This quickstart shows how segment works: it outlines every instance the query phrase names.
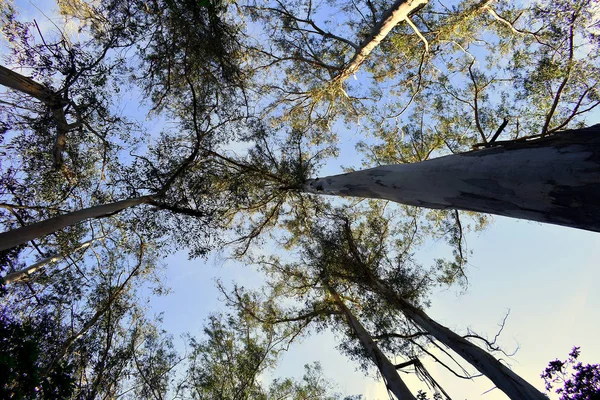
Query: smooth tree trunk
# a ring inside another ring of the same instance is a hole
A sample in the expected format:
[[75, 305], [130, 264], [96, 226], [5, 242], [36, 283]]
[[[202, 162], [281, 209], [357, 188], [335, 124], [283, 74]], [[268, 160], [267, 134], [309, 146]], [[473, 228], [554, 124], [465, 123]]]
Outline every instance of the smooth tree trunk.
[[362, 346], [376, 365], [384, 379], [389, 390], [400, 400], [408, 399], [412, 400], [416, 400], [412, 393], [400, 377], [395, 366], [389, 360], [381, 351], [367, 331], [346, 306], [337, 293], [332, 288], [328, 288], [333, 297], [337, 305], [346, 317], [349, 325], [359, 339]]
[[369, 274], [369, 285], [406, 316], [422, 329], [458, 354], [480, 372], [487, 377], [502, 391], [511, 399], [532, 400], [547, 400], [546, 396], [486, 351], [430, 318], [427, 314], [398, 295], [375, 277]]
[[406, 19], [411, 12], [423, 4], [427, 4], [428, 0], [396, 0], [391, 7], [384, 12], [381, 18], [373, 28], [367, 38], [360, 44], [352, 58], [344, 68], [334, 79], [337, 81], [342, 82], [358, 71], [360, 67], [369, 56], [374, 49], [380, 44], [394, 27]]
[[0, 85], [4, 86], [28, 95], [38, 100], [50, 108], [57, 127], [57, 134], [53, 150], [54, 166], [59, 167], [62, 163], [62, 155], [66, 142], [66, 135], [70, 130], [80, 126], [78, 122], [71, 124], [67, 122], [64, 109], [68, 102], [55, 92], [46, 86], [37, 82], [30, 78], [22, 75], [0, 65]]
[[[9, 284], [22, 280], [26, 278], [30, 275], [43, 268], [47, 265], [51, 263], [59, 261], [66, 257], [62, 254], [57, 254], [49, 257], [44, 258], [37, 262], [23, 269], [9, 273], [4, 278], [4, 283]], [[94, 241], [102, 239], [100, 238], [96, 238], [85, 242], [80, 245], [71, 251], [74, 252], [85, 249], [91, 245]]]
[[565, 131], [534, 140], [497, 142], [486, 148], [412, 164], [388, 165], [360, 171], [309, 180], [304, 186], [303, 191], [319, 194], [385, 199], [408, 205], [438, 209], [455, 209], [481, 212], [566, 226], [600, 232], [600, 124], [585, 128]]
[[10, 249], [16, 246], [24, 244], [33, 239], [47, 235], [69, 226], [79, 223], [92, 218], [100, 218], [115, 214], [127, 208], [151, 202], [153, 196], [143, 196], [141, 197], [128, 199], [102, 205], [95, 206], [65, 214], [6, 232], [0, 233], [0, 251]]

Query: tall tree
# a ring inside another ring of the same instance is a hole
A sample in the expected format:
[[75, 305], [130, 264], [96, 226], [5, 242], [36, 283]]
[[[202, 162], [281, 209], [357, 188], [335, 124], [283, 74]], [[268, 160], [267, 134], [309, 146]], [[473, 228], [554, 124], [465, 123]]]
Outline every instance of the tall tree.
[[[398, 332], [395, 337], [412, 343], [412, 339], [429, 336], [451, 349], [488, 378], [501, 390], [512, 398], [543, 399], [544, 395], [483, 349], [433, 320], [418, 306], [412, 305], [412, 301], [420, 302], [426, 294], [427, 290], [435, 281], [448, 282], [448, 274], [452, 272], [445, 270], [451, 264], [437, 263], [442, 270], [433, 270], [427, 273], [418, 273], [408, 254], [402, 250], [402, 240], [393, 241], [393, 221], [376, 213], [363, 220], [356, 220], [343, 212], [332, 212], [330, 221], [324, 220], [315, 223], [309, 234], [300, 242], [302, 246], [301, 261], [297, 263], [282, 263], [272, 260], [265, 263], [281, 277], [275, 293], [296, 294], [305, 293], [302, 298], [312, 299], [309, 291], [325, 279], [344, 289], [352, 299], [365, 309], [365, 313], [380, 328]], [[322, 302], [310, 304], [305, 300], [307, 304], [295, 313], [308, 321], [315, 320], [322, 312]], [[406, 321], [393, 316], [392, 308], [404, 316]], [[410, 328], [404, 332], [399, 328], [403, 324]], [[375, 337], [390, 337], [384, 332]], [[410, 327], [416, 327], [418, 332], [411, 331]], [[458, 276], [455, 271], [452, 275], [456, 280]], [[411, 241], [408, 232], [406, 240]], [[237, 296], [238, 304], [243, 304]], [[399, 245], [401, 249], [393, 249]], [[405, 298], [414, 299], [409, 302]]]
[[362, 325], [347, 307], [336, 291], [330, 287], [327, 288], [333, 297], [335, 302], [347, 319], [348, 324], [360, 341], [363, 347], [377, 366], [384, 379], [387, 388], [395, 395], [398, 400], [409, 399], [416, 399], [399, 375], [396, 368], [381, 351]]
[[308, 182], [302, 189], [317, 194], [378, 198], [419, 207], [475, 211], [556, 224], [600, 232], [600, 217], [596, 205], [600, 198], [597, 188], [600, 181], [598, 156], [600, 148], [600, 124], [588, 128], [561, 132], [554, 135], [533, 140], [518, 140], [495, 143], [483, 149], [434, 159], [417, 163], [379, 166], [371, 169], [315, 179]]
[[[382, 262], [386, 258], [385, 254], [373, 254], [373, 250], [368, 246], [368, 242], [358, 242], [363, 238], [367, 238], [378, 231], [364, 232], [357, 238], [354, 233], [349, 219], [343, 217], [337, 221], [337, 228], [335, 221], [331, 231], [320, 237], [328, 240], [317, 245], [317, 253], [323, 259], [325, 250], [331, 254], [326, 255], [327, 259], [339, 263], [339, 270], [343, 271], [340, 276], [365, 289], [370, 290], [383, 297], [388, 304], [398, 309], [419, 328], [450, 348], [486, 376], [501, 390], [512, 398], [543, 399], [544, 395], [488, 353], [469, 341], [433, 320], [429, 316], [406, 300], [393, 289], [393, 284], [387, 284], [385, 279], [377, 276], [378, 272], [382, 267]], [[331, 246], [332, 242], [338, 244], [338, 250]], [[386, 222], [380, 221], [381, 226], [386, 226]]]

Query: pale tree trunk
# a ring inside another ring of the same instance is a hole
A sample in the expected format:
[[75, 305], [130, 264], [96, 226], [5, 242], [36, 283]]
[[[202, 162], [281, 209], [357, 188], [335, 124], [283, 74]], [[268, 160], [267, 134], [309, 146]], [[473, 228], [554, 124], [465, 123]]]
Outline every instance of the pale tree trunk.
[[[26, 278], [30, 275], [43, 268], [47, 265], [51, 263], [59, 261], [66, 257], [62, 254], [55, 254], [55, 255], [45, 258], [23, 269], [9, 273], [4, 277], [4, 283], [9, 284], [22, 280]], [[74, 252], [85, 249], [90, 246], [94, 242], [103, 238], [95, 238], [81, 244], [77, 247], [71, 251]]]
[[100, 218], [115, 214], [125, 209], [139, 205], [148, 203], [152, 200], [152, 196], [143, 196], [141, 197], [129, 199], [83, 209], [59, 216], [9, 231], [0, 233], [0, 251], [6, 250], [16, 246], [24, 244], [33, 239], [50, 234], [61, 229], [92, 218]]
[[64, 108], [68, 102], [59, 95], [46, 86], [39, 83], [28, 77], [22, 75], [0, 65], [0, 85], [10, 88], [28, 95], [38, 100], [50, 108], [57, 127], [57, 134], [53, 150], [54, 166], [59, 167], [62, 163], [62, 155], [66, 141], [66, 135], [70, 130], [80, 126], [79, 122], [69, 124], [66, 119]]
[[511, 399], [530, 400], [547, 400], [546, 396], [487, 352], [449, 329], [430, 318], [427, 314], [399, 296], [378, 279], [369, 273], [369, 284], [392, 305], [402, 312], [408, 318], [423, 330], [454, 351], [490, 380]]
[[337, 293], [330, 286], [328, 289], [334, 299], [336, 304], [344, 314], [351, 328], [359, 339], [362, 346], [376, 365], [384, 379], [389, 390], [400, 400], [408, 399], [415, 400], [415, 398], [406, 385], [402, 380], [399, 375], [396, 368], [382, 352], [362, 325], [345, 305]]
[[481, 212], [566, 226], [600, 232], [600, 130], [600, 124], [588, 128], [566, 131], [535, 140], [499, 142], [492, 147], [438, 158], [413, 164], [388, 165], [360, 171], [309, 180], [301, 190], [318, 194], [385, 199], [408, 205], [438, 209], [455, 209]]
[[371, 31], [369, 35], [360, 45], [352, 58], [339, 74], [333, 80], [342, 82], [359, 70], [360, 67], [373, 51], [397, 24], [405, 20], [408, 16], [408, 14], [423, 4], [427, 4], [428, 0], [396, 0], [392, 6], [384, 12], [381, 18]]

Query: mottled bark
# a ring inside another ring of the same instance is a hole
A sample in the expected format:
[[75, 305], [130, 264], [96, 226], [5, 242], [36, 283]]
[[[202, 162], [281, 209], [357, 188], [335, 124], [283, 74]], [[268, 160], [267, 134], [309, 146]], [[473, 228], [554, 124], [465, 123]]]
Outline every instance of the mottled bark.
[[371, 275], [367, 284], [380, 294], [385, 297], [388, 302], [404, 313], [406, 317], [413, 321], [416, 325], [447, 346], [487, 377], [511, 399], [531, 400], [547, 400], [546, 396], [487, 352], [449, 329], [433, 320], [424, 312], [400, 297], [379, 280]]
[[[25, 279], [30, 275], [43, 268], [47, 265], [51, 263], [59, 261], [66, 257], [62, 254], [57, 254], [52, 256], [44, 258], [37, 262], [23, 269], [9, 273], [4, 278], [4, 283], [9, 284]], [[80, 245], [71, 251], [74, 252], [85, 249], [91, 245], [95, 241], [100, 239], [92, 239], [85, 242]]]
[[44, 236], [64, 228], [92, 218], [99, 218], [111, 215], [119, 212], [127, 208], [150, 202], [152, 198], [150, 195], [136, 198], [119, 201], [112, 203], [91, 207], [55, 217], [6, 232], [0, 233], [0, 251], [6, 250], [25, 243], [38, 237]]
[[352, 58], [334, 79], [336, 81], [342, 82], [359, 70], [360, 67], [372, 52], [398, 23], [406, 19], [409, 14], [423, 4], [427, 4], [428, 0], [396, 0], [392, 6], [384, 12], [381, 18], [373, 28], [370, 34], [359, 46]]
[[456, 209], [474, 211], [555, 224], [593, 231], [600, 231], [600, 140], [600, 124], [588, 128], [565, 131], [534, 140], [500, 142], [492, 147], [411, 164], [389, 165], [344, 174], [309, 180], [304, 187], [304, 191], [319, 194], [386, 199], [408, 205], [438, 209]]
[[375, 364], [384, 378], [388, 388], [396, 396], [398, 400], [410, 399], [415, 400], [415, 398], [406, 385], [402, 380], [399, 375], [396, 368], [382, 352], [362, 325], [345, 305], [337, 293], [332, 288], [328, 288], [337, 305], [346, 317], [349, 325], [360, 341], [362, 346]]

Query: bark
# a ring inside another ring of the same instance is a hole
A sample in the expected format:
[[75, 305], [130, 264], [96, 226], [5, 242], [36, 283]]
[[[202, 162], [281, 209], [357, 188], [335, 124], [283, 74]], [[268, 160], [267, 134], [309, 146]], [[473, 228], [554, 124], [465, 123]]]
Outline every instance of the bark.
[[487, 352], [449, 329], [433, 320], [424, 312], [399, 296], [378, 279], [369, 274], [369, 283], [375, 291], [384, 296], [388, 302], [396, 307], [418, 326], [442, 343], [446, 345], [488, 378], [511, 399], [524, 399], [547, 400], [546, 396]]
[[134, 198], [88, 208], [76, 211], [39, 222], [6, 232], [0, 233], [0, 251], [6, 250], [16, 246], [24, 244], [33, 239], [50, 234], [61, 229], [92, 218], [100, 218], [115, 214], [125, 209], [139, 205], [148, 203], [152, 201], [152, 196], [141, 196], [143, 197]]
[[402, 380], [399, 375], [396, 368], [382, 352], [362, 325], [345, 305], [337, 293], [332, 288], [328, 288], [338, 306], [345, 316], [351, 328], [359, 339], [363, 347], [378, 368], [381, 374], [384, 378], [388, 389], [392, 391], [398, 400], [410, 399], [415, 400], [415, 398], [406, 385]]
[[373, 28], [368, 37], [362, 42], [352, 58], [339, 74], [334, 79], [335, 81], [342, 82], [357, 71], [370, 54], [398, 23], [406, 19], [409, 13], [416, 9], [422, 4], [426, 4], [429, 0], [396, 0], [392, 6], [386, 10], [377, 24]]
[[565, 131], [549, 136], [532, 140], [496, 142], [492, 147], [411, 164], [389, 165], [344, 174], [309, 180], [303, 187], [302, 191], [319, 194], [385, 199], [408, 205], [438, 209], [455, 209], [481, 212], [566, 226], [600, 232], [600, 136], [600, 124], [587, 128]]
[[64, 108], [68, 102], [55, 92], [50, 89], [46, 86], [39, 83], [28, 77], [24, 76], [2, 66], [0, 66], [0, 85], [2, 85], [30, 96], [40, 101], [50, 108], [57, 127], [57, 134], [55, 144], [53, 150], [54, 166], [59, 168], [62, 163], [62, 155], [66, 141], [66, 134], [71, 130], [81, 125], [79, 123], [69, 124], [66, 119]]
[[[62, 254], [57, 254], [52, 256], [45, 258], [21, 270], [9, 273], [4, 277], [4, 281], [7, 285], [24, 279], [35, 272], [43, 268], [47, 265], [51, 263], [59, 261], [66, 256]], [[85, 249], [91, 245], [95, 241], [100, 239], [92, 239], [83, 243], [71, 251], [73, 252]]]
[[47, 87], [37, 82], [30, 78], [15, 72], [3, 66], [0, 66], [0, 85], [2, 85], [21, 92], [37, 99], [46, 105], [53, 107], [60, 105], [62, 102], [59, 96]]

